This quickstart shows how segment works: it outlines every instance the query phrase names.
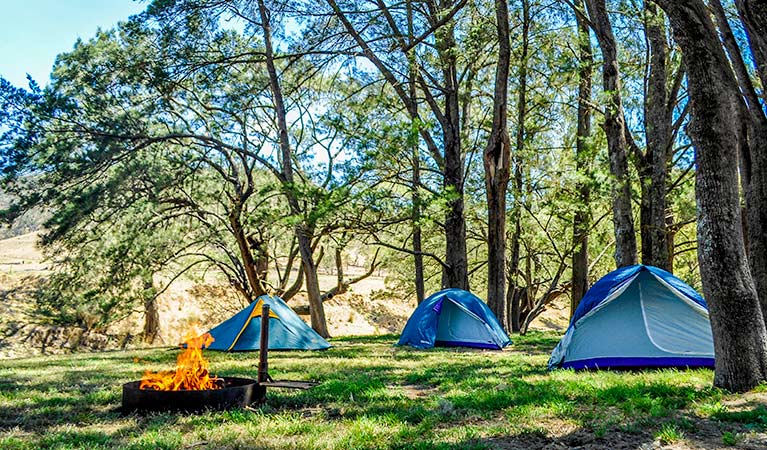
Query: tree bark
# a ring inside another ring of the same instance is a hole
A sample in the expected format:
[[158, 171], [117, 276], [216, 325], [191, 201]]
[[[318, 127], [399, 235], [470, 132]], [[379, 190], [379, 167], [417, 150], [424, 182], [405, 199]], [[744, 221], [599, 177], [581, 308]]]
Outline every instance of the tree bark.
[[[508, 81], [510, 61], [509, 17], [507, 0], [495, 0], [496, 24], [499, 47], [499, 53], [496, 67], [492, 127], [487, 145], [483, 157], [488, 215], [488, 286], [487, 303], [502, 325], [507, 326], [507, 312], [505, 292], [506, 270], [506, 197], [510, 175], [510, 140], [507, 123], [508, 105]], [[524, 114], [526, 97], [528, 36], [529, 32], [529, 10], [527, 0], [523, 0], [523, 39], [519, 73], [519, 114], [524, 120]], [[519, 139], [525, 139], [521, 131], [524, 127], [521, 121]]]
[[469, 289], [468, 274], [468, 260], [466, 242], [466, 227], [464, 211], [464, 161], [461, 143], [459, 89], [457, 62], [457, 48], [455, 40], [455, 25], [452, 19], [435, 32], [435, 43], [442, 67], [443, 77], [445, 84], [443, 88], [445, 106], [444, 119], [441, 124], [443, 137], [445, 167], [443, 181], [444, 190], [449, 199], [445, 222], [446, 244], [446, 262], [447, 268], [443, 270], [442, 284], [443, 288], [452, 288]]
[[[668, 155], [672, 142], [673, 106], [669, 106], [668, 91], [668, 75], [666, 62], [668, 52], [664, 16], [658, 13], [655, 5], [645, 1], [645, 31], [649, 44], [650, 52], [649, 71], [645, 101], [645, 113], [646, 151], [643, 159], [649, 167], [644, 171], [648, 178], [642, 178], [642, 201], [643, 209], [641, 229], [642, 237], [642, 263], [669, 270], [669, 249], [667, 245], [666, 214], [666, 182], [668, 175]], [[647, 196], [647, 211], [645, 211], [645, 196]]]
[[[746, 144], [741, 148], [742, 172], [742, 180], [745, 192], [747, 223], [745, 227], [747, 231], [747, 248], [751, 272], [762, 307], [763, 316], [767, 321], [767, 119], [750, 78], [736, 41], [725, 17], [721, 5], [718, 0], [712, 5], [723, 33], [723, 40], [728, 50], [745, 101], [744, 120], [748, 122]], [[763, 84], [767, 80], [767, 3], [744, 0], [736, 0], [736, 4], [748, 37], [749, 46]]]
[[415, 38], [413, 16], [412, 0], [407, 1], [408, 40], [412, 48], [408, 53], [409, 83], [409, 94], [411, 102], [410, 108], [411, 128], [410, 132], [412, 165], [412, 183], [411, 190], [412, 206], [413, 240], [414, 263], [415, 277], [414, 281], [415, 285], [417, 304], [421, 303], [425, 298], [425, 289], [424, 270], [422, 250], [422, 232], [420, 223], [421, 217], [421, 200], [419, 190], [421, 182], [420, 169], [419, 130], [421, 125], [418, 119], [417, 84], [418, 70], [415, 50], [413, 43]]
[[716, 358], [714, 385], [732, 391], [747, 391], [767, 379], [767, 335], [759, 302], [745, 252], [739, 204], [738, 179], [738, 150], [734, 144], [740, 142], [741, 129], [738, 123], [740, 93], [706, 6], [701, 0], [654, 0], [669, 16], [675, 38], [681, 49], [688, 76], [689, 99], [691, 106], [691, 121], [687, 130], [695, 146], [696, 170], [696, 195], [698, 206], [698, 256], [703, 284], [703, 290], [709, 306]]
[[[286, 112], [282, 92], [274, 62], [274, 56], [271, 38], [270, 14], [265, 5], [263, 0], [258, 0], [258, 5], [263, 32], [267, 71], [269, 75], [270, 87], [273, 99], [279, 132], [279, 136], [282, 176], [281, 182], [292, 213], [297, 215], [302, 213], [295, 191], [292, 161], [292, 151], [287, 131], [287, 125]], [[307, 224], [305, 218], [295, 226], [295, 231], [301, 256], [310, 308], [311, 324], [313, 329], [324, 338], [329, 337], [319, 285], [318, 277], [311, 244], [312, 233], [311, 224]]]
[[152, 274], [146, 274], [143, 280], [144, 312], [144, 316], [143, 339], [145, 343], [152, 344], [157, 338], [159, 334], [159, 312], [157, 308], [157, 293], [154, 287], [153, 278]]
[[258, 273], [256, 261], [241, 222], [242, 210], [243, 206], [241, 202], [232, 206], [228, 216], [230, 227], [237, 243], [244, 270], [248, 283], [247, 298], [248, 302], [252, 301], [256, 298], [266, 293], [262, 280]]
[[[764, 1], [746, 0], [735, 0], [735, 4], [742, 22], [745, 27], [749, 43], [756, 65], [756, 70], [763, 87], [767, 86], [767, 5]], [[767, 93], [763, 88], [762, 93], [763, 99], [767, 100]]]
[[571, 318], [589, 287], [588, 278], [588, 244], [591, 221], [590, 207], [591, 161], [593, 154], [590, 143], [591, 129], [591, 109], [589, 105], [591, 101], [593, 56], [588, 25], [581, 14], [585, 13], [583, 0], [576, 0], [574, 7], [579, 9], [575, 13], [578, 32], [579, 71], [576, 148], [575, 161], [577, 177], [576, 188], [578, 197], [576, 209], [573, 220], [573, 239], [575, 247], [572, 257], [572, 286], [570, 308]]
[[613, 209], [613, 222], [616, 241], [615, 260], [617, 267], [621, 267], [636, 264], [637, 258], [636, 252], [637, 246], [631, 200], [631, 187], [628, 169], [626, 128], [621, 95], [621, 86], [616, 43], [604, 0], [586, 0], [587, 5], [596, 36], [600, 46], [603, 58], [603, 89], [608, 96], [603, 127], [607, 137], [612, 181]]

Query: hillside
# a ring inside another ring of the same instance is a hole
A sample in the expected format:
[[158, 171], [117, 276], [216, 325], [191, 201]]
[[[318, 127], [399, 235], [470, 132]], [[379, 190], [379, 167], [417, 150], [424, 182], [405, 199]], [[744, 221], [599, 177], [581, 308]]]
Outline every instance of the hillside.
[[[0, 307], [5, 316], [0, 325], [5, 327], [4, 336], [0, 337], [0, 358], [67, 352], [74, 350], [100, 350], [144, 345], [131, 339], [141, 331], [142, 315], [137, 312], [101, 333], [83, 334], [78, 330], [27, 324], [20, 314], [29, 303], [40, 278], [44, 276], [48, 267], [36, 245], [37, 233], [30, 233], [0, 241]], [[377, 335], [400, 332], [416, 305], [414, 299], [404, 298], [386, 288], [384, 277], [374, 275], [353, 286], [347, 294], [335, 296], [324, 303], [331, 336]], [[159, 298], [160, 336], [155, 345], [175, 345], [185, 335], [191, 324], [197, 324], [200, 329], [207, 329], [229, 317], [244, 306], [235, 293], [224, 286], [196, 282], [181, 277]], [[545, 330], [561, 330], [566, 326], [568, 310], [567, 300], [563, 297], [533, 323], [532, 329]], [[320, 281], [324, 290], [333, 287], [336, 281], [334, 274], [321, 274]], [[299, 295], [289, 303], [294, 308], [306, 310], [307, 303], [305, 297]], [[309, 316], [301, 316], [308, 323]]]

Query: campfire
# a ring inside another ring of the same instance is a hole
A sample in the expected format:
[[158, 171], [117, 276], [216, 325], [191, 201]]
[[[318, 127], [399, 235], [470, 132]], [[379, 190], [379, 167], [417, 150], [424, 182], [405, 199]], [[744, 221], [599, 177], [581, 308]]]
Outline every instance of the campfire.
[[213, 342], [213, 338], [207, 333], [201, 336], [197, 332], [188, 334], [183, 350], [177, 359], [176, 371], [154, 372], [146, 371], [142, 380], [123, 384], [122, 409], [124, 413], [140, 411], [201, 411], [211, 409], [218, 410], [248, 406], [255, 403], [262, 403], [265, 399], [267, 386], [294, 389], [308, 389], [317, 384], [316, 382], [294, 381], [273, 381], [269, 375], [267, 357], [268, 352], [269, 306], [264, 304], [262, 311], [261, 335], [258, 368], [258, 380], [244, 378], [211, 376], [208, 367], [208, 361], [203, 358], [202, 350]]
[[195, 330], [191, 330], [188, 334], [178, 356], [175, 370], [158, 372], [146, 371], [141, 380], [123, 384], [123, 412], [144, 411], [201, 411], [209, 409], [219, 410], [235, 407], [244, 407], [263, 400], [265, 395], [265, 387], [258, 384], [256, 380], [244, 378], [226, 377], [217, 377], [209, 372], [209, 363], [203, 356], [203, 350], [213, 342], [211, 335], [207, 333], [201, 335]]
[[212, 343], [213, 339], [209, 333], [201, 335], [193, 331], [187, 335], [184, 344], [185, 349], [179, 354], [175, 371], [145, 372], [139, 386], [143, 390], [173, 391], [186, 390], [209, 390], [222, 389], [224, 385], [224, 379], [209, 375], [208, 362], [203, 356], [202, 351]]

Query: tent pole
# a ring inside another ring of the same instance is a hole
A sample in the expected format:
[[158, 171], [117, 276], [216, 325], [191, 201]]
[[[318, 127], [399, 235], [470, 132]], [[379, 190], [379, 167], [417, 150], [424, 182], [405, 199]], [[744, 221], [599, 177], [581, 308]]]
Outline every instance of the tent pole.
[[260, 348], [259, 354], [258, 373], [257, 382], [262, 383], [271, 380], [271, 378], [268, 373], [268, 346], [269, 324], [269, 314], [270, 308], [268, 304], [263, 304], [262, 308], [261, 319]]

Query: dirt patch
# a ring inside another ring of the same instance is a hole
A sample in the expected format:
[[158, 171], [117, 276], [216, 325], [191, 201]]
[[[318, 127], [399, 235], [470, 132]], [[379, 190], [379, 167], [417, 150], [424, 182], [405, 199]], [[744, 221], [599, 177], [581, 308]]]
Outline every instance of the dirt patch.
[[397, 388], [401, 389], [405, 396], [410, 399], [418, 399], [426, 397], [433, 395], [438, 391], [438, 387], [427, 385], [403, 385], [401, 386], [391, 386], [391, 388]]

